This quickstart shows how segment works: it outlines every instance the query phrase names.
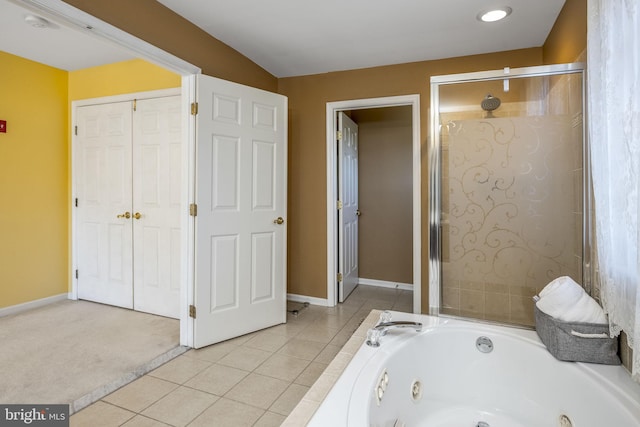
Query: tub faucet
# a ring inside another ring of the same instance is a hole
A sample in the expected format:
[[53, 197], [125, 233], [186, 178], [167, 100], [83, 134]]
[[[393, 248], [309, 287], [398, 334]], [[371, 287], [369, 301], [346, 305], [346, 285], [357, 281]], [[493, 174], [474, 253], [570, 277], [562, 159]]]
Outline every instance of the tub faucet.
[[366, 344], [372, 347], [380, 347], [380, 338], [385, 335], [390, 329], [401, 328], [411, 328], [418, 332], [422, 331], [422, 323], [410, 321], [382, 321], [368, 331]]

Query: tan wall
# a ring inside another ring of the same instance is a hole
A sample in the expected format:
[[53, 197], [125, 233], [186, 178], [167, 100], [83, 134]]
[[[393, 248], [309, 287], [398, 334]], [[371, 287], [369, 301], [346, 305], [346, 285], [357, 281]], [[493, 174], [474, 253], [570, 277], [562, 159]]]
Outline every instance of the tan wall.
[[[574, 46], [566, 51], [573, 52], [586, 45], [583, 35], [574, 30], [575, 20], [586, 27], [586, 13], [581, 13], [586, 0], [569, 0], [545, 47], [434, 61], [429, 61], [316, 75], [277, 79], [241, 54], [203, 32], [154, 0], [115, 0], [108, 2], [98, 2], [90, 0], [66, 0], [70, 4], [79, 8], [202, 68], [204, 73], [225, 79], [281, 93], [289, 97], [289, 293], [326, 298], [326, 202], [325, 113], [326, 103], [332, 101], [412, 94], [421, 94], [421, 109], [420, 113], [422, 150], [422, 258], [423, 310], [428, 306], [427, 272], [428, 246], [427, 197], [428, 193], [426, 147], [429, 116], [429, 76], [513, 67], [540, 65], [544, 62], [565, 62], [565, 46]], [[577, 56], [567, 53], [570, 62]], [[574, 6], [579, 12], [574, 16]]]
[[428, 191], [427, 146], [430, 94], [430, 76], [465, 72], [538, 65], [542, 63], [542, 48], [530, 48], [521, 50], [433, 61], [429, 61], [308, 76], [285, 78], [279, 80], [279, 92], [289, 97], [289, 175], [289, 293], [326, 298], [327, 269], [326, 258], [326, 174], [325, 113], [327, 102], [399, 95], [419, 94], [421, 98], [420, 115], [422, 150], [422, 222], [422, 306], [425, 311], [428, 306], [428, 250]]
[[277, 78], [235, 50], [205, 32], [155, 0], [114, 0], [106, 1], [84, 0], [64, 0], [69, 4], [105, 21], [186, 61], [201, 68], [204, 74], [247, 85], [275, 92], [277, 88]]
[[359, 277], [369, 279], [403, 283], [413, 283], [412, 216], [412, 112], [410, 106], [367, 109], [353, 111], [351, 117], [358, 125], [358, 153], [359, 208], [362, 213], [359, 220]]
[[545, 64], [569, 63], [575, 62], [586, 48], [587, 42], [587, 0], [566, 0], [565, 4], [543, 47], [543, 60]]

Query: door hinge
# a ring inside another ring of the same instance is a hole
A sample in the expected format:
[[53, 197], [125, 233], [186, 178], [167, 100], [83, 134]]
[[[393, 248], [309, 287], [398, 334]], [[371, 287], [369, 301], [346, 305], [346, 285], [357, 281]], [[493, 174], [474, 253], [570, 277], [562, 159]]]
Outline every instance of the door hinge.
[[343, 277], [342, 273], [337, 273], [337, 280], [338, 282], [342, 282], [343, 281]]
[[195, 320], [196, 316], [196, 309], [195, 305], [190, 305], [189, 308], [189, 317], [194, 318]]
[[78, 125], [74, 126], [74, 133], [77, 137], [78, 133], [78, 126], [76, 126]]
[[341, 141], [342, 139], [342, 131], [337, 131], [336, 133], [336, 137], [338, 141]]
[[190, 216], [197, 216], [197, 204], [193, 203], [189, 205], [189, 212]]
[[77, 268], [75, 271], [75, 278], [78, 279], [79, 277], [79, 273]]
[[78, 198], [75, 198], [75, 207], [78, 207]]
[[191, 104], [191, 115], [195, 115], [194, 116], [198, 114], [198, 103], [196, 102], [192, 103]]
[[343, 202], [339, 200], [337, 202], [337, 209], [340, 210], [343, 208]]
[[134, 99], [133, 102], [133, 110], [134, 112], [137, 111], [137, 99]]

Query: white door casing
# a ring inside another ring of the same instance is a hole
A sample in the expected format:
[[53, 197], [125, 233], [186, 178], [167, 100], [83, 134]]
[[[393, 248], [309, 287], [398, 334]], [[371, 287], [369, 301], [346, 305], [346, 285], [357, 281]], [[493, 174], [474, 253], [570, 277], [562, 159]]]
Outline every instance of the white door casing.
[[137, 100], [133, 123], [133, 201], [132, 205], [134, 277], [134, 310], [175, 318], [179, 318], [181, 259], [181, 200], [183, 188], [182, 181], [182, 138], [181, 127], [182, 115], [181, 96], [166, 97]]
[[341, 207], [338, 212], [339, 230], [339, 258], [338, 262], [340, 273], [342, 273], [342, 280], [338, 282], [339, 288], [339, 302], [343, 302], [355, 288], [358, 283], [358, 221], [359, 217], [358, 202], [358, 125], [342, 112], [338, 112], [338, 119], [338, 161], [338, 190]]
[[110, 104], [84, 106], [77, 109], [77, 142], [79, 157], [77, 174], [82, 178], [76, 180], [76, 196], [78, 237], [77, 242], [78, 294], [79, 298], [127, 308], [133, 308], [132, 271], [132, 223], [125, 215], [131, 215], [132, 180], [131, 171], [131, 102], [119, 102]]
[[286, 234], [287, 98], [280, 95], [199, 74], [196, 81], [198, 108], [196, 119], [196, 190], [197, 214], [195, 221], [195, 281], [194, 304], [197, 312], [194, 321], [194, 347], [198, 348], [281, 323], [286, 322]]

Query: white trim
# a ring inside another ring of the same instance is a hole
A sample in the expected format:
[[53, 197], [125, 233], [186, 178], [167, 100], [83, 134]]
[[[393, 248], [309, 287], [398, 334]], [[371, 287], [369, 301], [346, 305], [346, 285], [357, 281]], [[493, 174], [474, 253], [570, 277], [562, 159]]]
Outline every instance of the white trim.
[[302, 303], [308, 302], [309, 304], [327, 307], [329, 304], [327, 299], [320, 298], [301, 295], [287, 293], [287, 300], [290, 301]]
[[59, 23], [63, 23], [93, 37], [100, 39], [129, 52], [133, 55], [141, 58], [181, 75], [199, 74], [201, 69], [147, 42], [121, 30], [95, 17], [60, 0], [20, 0], [21, 5], [36, 11]]
[[326, 103], [326, 147], [327, 167], [326, 171], [327, 187], [327, 305], [333, 308], [337, 303], [337, 296], [335, 278], [337, 273], [336, 260], [336, 249], [337, 239], [336, 235], [337, 219], [336, 203], [337, 199], [337, 151], [335, 147], [335, 135], [337, 130], [336, 113], [340, 111], [370, 108], [375, 108], [412, 105], [412, 142], [413, 162], [412, 166], [413, 208], [413, 313], [421, 313], [421, 155], [420, 132], [420, 95], [399, 96], [331, 102]]
[[[180, 96], [182, 93], [182, 87], [171, 88], [148, 91], [123, 94], [77, 100], [72, 101], [72, 114], [75, 112], [75, 108], [84, 106], [114, 103], [121, 102], [126, 102], [135, 100], [152, 99], [174, 96]], [[74, 123], [74, 116], [72, 115], [72, 126]]]
[[0, 317], [3, 317], [16, 314], [33, 309], [37, 308], [57, 302], [65, 300], [70, 299], [68, 292], [56, 295], [15, 305], [2, 308], [0, 308]]
[[361, 285], [379, 287], [397, 289], [411, 291], [415, 290], [413, 284], [386, 281], [374, 279], [358, 278], [358, 284]]

